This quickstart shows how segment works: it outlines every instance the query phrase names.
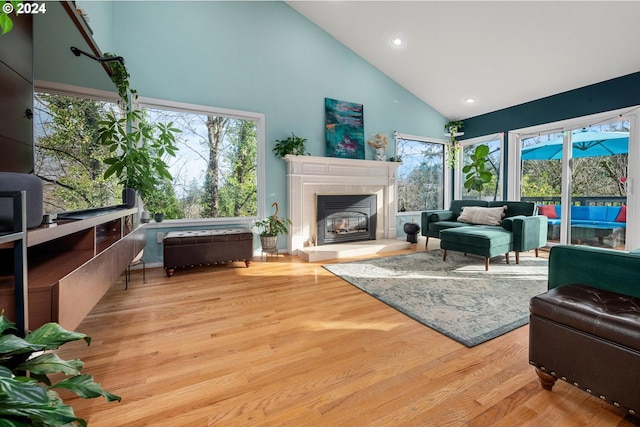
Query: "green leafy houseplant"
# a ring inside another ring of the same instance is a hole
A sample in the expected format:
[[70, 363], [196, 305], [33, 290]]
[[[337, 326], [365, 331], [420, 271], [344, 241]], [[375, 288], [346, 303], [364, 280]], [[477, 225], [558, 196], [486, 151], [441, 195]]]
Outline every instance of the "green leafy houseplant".
[[288, 225], [291, 225], [291, 220], [284, 218], [278, 218], [278, 203], [274, 202], [271, 207], [275, 207], [275, 213], [262, 220], [257, 221], [253, 224], [252, 228], [257, 230], [260, 236], [261, 240], [262, 249], [266, 251], [275, 249], [277, 246], [277, 239], [278, 235], [288, 233]]
[[484, 186], [492, 180], [492, 173], [486, 170], [487, 157], [490, 151], [489, 146], [482, 144], [476, 147], [470, 157], [471, 163], [464, 166], [462, 170], [465, 175], [464, 187], [470, 192], [473, 190], [478, 191], [480, 196], [484, 187]]
[[[64, 403], [54, 389], [67, 389], [82, 398], [93, 398], [102, 396], [108, 401], [121, 401], [120, 397], [105, 391], [99, 384], [95, 383], [92, 376], [80, 373], [84, 363], [78, 359], [68, 361], [62, 360], [58, 355], [47, 351], [57, 349], [62, 345], [72, 341], [83, 340], [90, 344], [91, 339], [85, 334], [67, 331], [55, 323], [49, 323], [31, 332], [23, 339], [14, 334], [16, 326], [5, 317], [3, 312], [0, 316], [0, 426], [5, 427], [40, 426], [60, 426], [87, 425], [86, 421], [76, 416], [72, 408]], [[65, 378], [53, 384], [48, 374], [65, 374]]]
[[[115, 174], [123, 188], [133, 188], [137, 190], [143, 200], [152, 194], [162, 182], [173, 179], [163, 158], [166, 155], [174, 157], [178, 149], [176, 145], [176, 135], [180, 130], [173, 127], [173, 123], [149, 123], [145, 114], [142, 110], [132, 108], [132, 101], [137, 100], [137, 91], [131, 88], [129, 81], [130, 76], [125, 66], [116, 60], [108, 63], [112, 71], [112, 79], [125, 104], [125, 113], [123, 117], [119, 117], [112, 113], [108, 114], [106, 120], [99, 122], [100, 127], [98, 133], [100, 143], [108, 147], [111, 155], [103, 161], [109, 166], [104, 174], [105, 180]], [[109, 53], [104, 55], [112, 57], [116, 55]]]
[[309, 155], [309, 153], [305, 153], [305, 144], [307, 139], [296, 136], [293, 132], [291, 136], [285, 139], [281, 140], [276, 140], [276, 144], [273, 149], [273, 153], [274, 152], [278, 158], [284, 158], [286, 154], [301, 155]]
[[[13, 27], [13, 20], [10, 18], [9, 13], [6, 12], [4, 8], [0, 12], [0, 30], [2, 35], [8, 33]], [[15, 11], [20, 3], [23, 1], [15, 1], [11, 0], [13, 1], [7, 2], [12, 6], [11, 11]], [[2, 2], [4, 6], [5, 2]]]
[[278, 218], [274, 215], [272, 215], [260, 221], [256, 221], [253, 226], [259, 233], [263, 237], [274, 237], [279, 235], [288, 233], [288, 225], [291, 225], [291, 221], [288, 219], [284, 219]]

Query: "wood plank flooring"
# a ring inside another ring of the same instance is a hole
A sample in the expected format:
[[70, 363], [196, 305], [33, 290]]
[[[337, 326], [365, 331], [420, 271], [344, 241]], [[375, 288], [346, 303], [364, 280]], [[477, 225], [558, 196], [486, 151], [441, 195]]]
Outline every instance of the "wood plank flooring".
[[[133, 272], [129, 290], [124, 291], [124, 278], [115, 284], [77, 329], [93, 337], [91, 346], [73, 342], [59, 351], [62, 357], [83, 359], [86, 373], [92, 374], [106, 389], [123, 397], [121, 403], [108, 403], [101, 399], [69, 399], [79, 416], [86, 418], [90, 427], [283, 426], [637, 426], [637, 420], [624, 420], [625, 413], [561, 381], [549, 392], [542, 390], [532, 367], [528, 363], [528, 326], [470, 349], [414, 321], [324, 270], [321, 263], [307, 263], [296, 257], [282, 256], [265, 262], [253, 262], [248, 269], [243, 263], [181, 271], [168, 279], [162, 269], [147, 270], [147, 284], [143, 284], [140, 272]], [[423, 250], [424, 242], [409, 249], [394, 254]]]

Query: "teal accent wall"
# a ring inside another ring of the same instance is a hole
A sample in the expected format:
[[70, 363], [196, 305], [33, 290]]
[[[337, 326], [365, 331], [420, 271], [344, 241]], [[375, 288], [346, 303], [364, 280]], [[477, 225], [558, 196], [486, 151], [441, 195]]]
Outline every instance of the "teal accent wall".
[[640, 105], [640, 72], [635, 73], [572, 90], [470, 118], [464, 119], [464, 128], [465, 134], [462, 140], [502, 132], [506, 132], [517, 129], [579, 117]]
[[[568, 91], [474, 117], [464, 119], [464, 129], [465, 135], [460, 139], [468, 139], [503, 132], [505, 136], [512, 130], [585, 116], [640, 105], [640, 72], [627, 75]], [[502, 162], [504, 166], [503, 176], [509, 176], [508, 163], [509, 145], [504, 145]], [[507, 180], [503, 180], [503, 194], [508, 192]]]
[[[92, 20], [95, 40], [112, 43], [109, 50], [124, 57], [131, 76], [131, 83], [141, 96], [266, 114], [266, 213], [274, 201], [279, 203], [281, 212], [287, 212], [286, 163], [271, 153], [276, 141], [293, 133], [308, 139], [307, 150], [314, 156], [325, 156], [324, 113], [324, 97], [363, 104], [366, 139], [376, 132], [388, 133], [390, 141], [386, 155], [394, 156], [393, 131], [442, 139], [442, 129], [448, 120], [283, 2], [261, 1], [254, 2], [206, 1], [183, 2], [149, 1], [83, 2]], [[109, 19], [91, 17], [111, 6], [111, 29], [106, 29]], [[366, 159], [374, 159], [374, 151], [366, 146]]]

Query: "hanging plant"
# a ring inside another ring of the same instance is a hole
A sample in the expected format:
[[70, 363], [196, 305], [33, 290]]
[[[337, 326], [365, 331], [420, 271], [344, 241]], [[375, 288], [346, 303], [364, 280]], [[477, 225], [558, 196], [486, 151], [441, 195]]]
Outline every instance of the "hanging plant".
[[[99, 130], [98, 139], [101, 144], [109, 147], [110, 156], [103, 161], [108, 167], [104, 174], [105, 180], [113, 175], [124, 188], [132, 188], [137, 190], [143, 201], [153, 195], [163, 183], [172, 179], [168, 164], [162, 159], [165, 154], [174, 158], [178, 149], [176, 145], [176, 136], [181, 130], [173, 126], [173, 121], [166, 124], [160, 123], [148, 123], [145, 111], [133, 108], [138, 96], [136, 89], [132, 88], [129, 81], [130, 75], [124, 64], [118, 61], [113, 61], [108, 63], [112, 73], [111, 77], [124, 104], [124, 116], [120, 117], [112, 113], [108, 114], [106, 119], [99, 122]], [[111, 53], [105, 53], [105, 57], [116, 57]]]
[[460, 132], [463, 126], [463, 122], [459, 120], [457, 121], [450, 121], [444, 126], [444, 130], [448, 132], [444, 134], [449, 137], [449, 142], [446, 147], [447, 153], [447, 166], [455, 168], [459, 157], [461, 147], [456, 137], [464, 134]]

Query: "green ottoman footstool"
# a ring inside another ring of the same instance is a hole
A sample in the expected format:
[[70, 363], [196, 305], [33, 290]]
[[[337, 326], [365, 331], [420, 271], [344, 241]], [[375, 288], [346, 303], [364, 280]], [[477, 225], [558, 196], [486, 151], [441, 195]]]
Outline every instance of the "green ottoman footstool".
[[488, 271], [489, 263], [490, 258], [503, 254], [505, 255], [506, 263], [509, 264], [509, 253], [513, 248], [513, 233], [498, 227], [489, 226], [485, 227], [475, 226], [452, 228], [440, 231], [440, 248], [444, 250], [443, 260], [446, 261], [447, 250], [451, 250], [485, 257], [485, 270]]

